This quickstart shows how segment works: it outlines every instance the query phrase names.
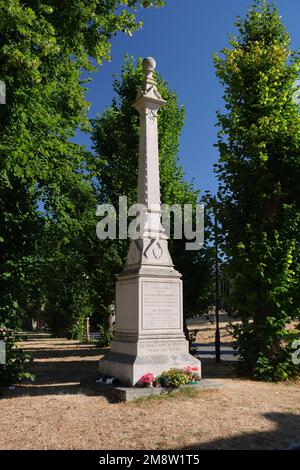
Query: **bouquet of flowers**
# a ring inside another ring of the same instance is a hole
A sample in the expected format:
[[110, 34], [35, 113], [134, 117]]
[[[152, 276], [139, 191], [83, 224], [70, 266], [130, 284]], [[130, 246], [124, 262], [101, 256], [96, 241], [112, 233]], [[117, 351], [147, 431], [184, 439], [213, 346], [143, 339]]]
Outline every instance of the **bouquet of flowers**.
[[186, 366], [186, 367], [182, 369], [182, 372], [187, 375], [187, 376], [189, 379], [188, 383], [191, 384], [193, 384], [201, 380], [201, 378], [198, 372], [198, 367], [188, 366]]
[[145, 374], [139, 379], [138, 384], [139, 386], [144, 387], [149, 387], [153, 386], [153, 383], [155, 379], [154, 375], [152, 373], [149, 373]]
[[188, 383], [190, 379], [190, 378], [183, 369], [171, 368], [171, 369], [164, 371], [157, 379], [157, 380], [162, 387], [170, 389], [174, 389], [179, 388], [183, 385], [189, 384]]

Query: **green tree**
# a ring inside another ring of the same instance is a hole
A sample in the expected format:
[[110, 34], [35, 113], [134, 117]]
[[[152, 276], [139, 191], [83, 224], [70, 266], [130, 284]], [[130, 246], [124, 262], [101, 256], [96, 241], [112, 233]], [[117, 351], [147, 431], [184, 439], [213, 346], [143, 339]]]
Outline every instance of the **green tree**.
[[228, 275], [232, 286], [231, 302], [242, 320], [242, 327], [235, 330], [237, 344], [245, 369], [258, 379], [277, 380], [286, 379], [300, 371], [291, 361], [291, 342], [295, 334], [286, 328], [290, 321], [299, 316], [300, 294], [299, 236], [300, 232], [300, 123], [299, 108], [294, 99], [300, 64], [299, 54], [291, 52], [289, 35], [282, 23], [277, 9], [266, 1], [255, 1], [246, 18], [237, 20], [238, 37], [231, 37], [230, 42], [231, 47], [225, 48], [221, 57], [215, 56], [216, 73], [225, 88], [225, 111], [217, 113], [220, 129], [218, 143], [220, 158], [216, 168], [219, 180], [219, 197], [218, 218], [222, 222], [224, 249], [227, 259]]
[[[69, 141], [77, 129], [88, 130], [87, 110], [88, 104], [84, 97], [86, 81], [82, 80], [82, 71], [93, 72], [103, 60], [109, 60], [110, 40], [117, 32], [132, 33], [142, 25], [135, 18], [135, 10], [139, 5], [145, 7], [163, 4], [160, 0], [69, 0], [55, 1], [31, 0], [24, 2], [17, 0], [0, 0], [0, 78], [5, 81], [7, 90], [6, 105], [0, 105], [0, 234], [1, 256], [0, 281], [0, 317], [14, 328], [20, 327], [29, 305], [40, 304], [44, 299], [43, 286], [38, 283], [37, 276], [40, 269], [52, 269], [53, 264], [48, 264], [49, 248], [44, 252], [44, 240], [50, 232], [53, 237], [51, 246], [56, 254], [62, 246], [60, 261], [73, 234], [83, 233], [85, 224], [79, 218], [85, 210], [83, 206], [85, 199], [92, 200], [94, 192], [89, 179], [86, 153], [82, 147]], [[69, 255], [65, 257], [65, 266], [68, 261]]]
[[[113, 86], [115, 94], [112, 104], [103, 114], [93, 121], [93, 132], [92, 137], [95, 153], [94, 163], [97, 180], [96, 189], [100, 203], [106, 202], [111, 203], [118, 207], [118, 197], [125, 194], [128, 198], [128, 206], [137, 202], [138, 156], [139, 134], [139, 115], [132, 106], [143, 78], [141, 58], [135, 67], [133, 59], [126, 58], [120, 78], [115, 78]], [[158, 117], [159, 149], [160, 166], [161, 194], [162, 203], [169, 204], [192, 204], [194, 207], [199, 200], [199, 191], [195, 190], [194, 186], [185, 180], [183, 170], [178, 161], [179, 141], [185, 117], [185, 109], [179, 105], [176, 93], [170, 90], [166, 82], [160, 75], [156, 74], [158, 89], [161, 95], [168, 103], [159, 110]], [[170, 242], [170, 252], [176, 268], [183, 274], [184, 290], [184, 310], [185, 316], [194, 316], [207, 306], [210, 290], [212, 265], [211, 250], [207, 247], [199, 251], [185, 251], [185, 240], [172, 240]], [[123, 240], [111, 241], [109, 245], [114, 246], [120, 256], [113, 258], [118, 262], [112, 263], [109, 279], [111, 283], [110, 293], [114, 293], [115, 279], [114, 275], [121, 270], [128, 251], [128, 240]]]

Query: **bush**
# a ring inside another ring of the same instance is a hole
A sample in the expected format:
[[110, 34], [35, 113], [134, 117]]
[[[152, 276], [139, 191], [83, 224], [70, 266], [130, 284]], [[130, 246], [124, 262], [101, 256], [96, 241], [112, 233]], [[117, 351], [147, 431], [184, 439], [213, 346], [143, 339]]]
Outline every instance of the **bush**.
[[84, 337], [84, 325], [85, 319], [84, 317], [80, 317], [72, 326], [70, 326], [66, 334], [67, 339], [74, 340], [80, 340], [82, 341]]
[[98, 341], [97, 342], [98, 346], [103, 347], [108, 347], [110, 346], [113, 339], [115, 333], [115, 329], [106, 329], [103, 325], [99, 325], [98, 328], [100, 335], [100, 337]]
[[32, 360], [31, 355], [22, 351], [22, 350], [17, 348], [16, 343], [17, 338], [15, 337], [14, 333], [3, 324], [0, 324], [0, 340], [5, 343], [6, 353], [6, 364], [0, 364], [0, 386], [7, 386], [15, 384], [19, 382], [24, 379], [34, 380], [34, 375], [26, 371], [27, 366]]
[[188, 330], [189, 349], [189, 353], [195, 356], [197, 356], [196, 355], [198, 351], [196, 346], [194, 346], [194, 342], [195, 343], [197, 339], [197, 335], [199, 331], [199, 329], [196, 329], [192, 330]]
[[298, 332], [295, 330], [284, 330], [273, 318], [269, 318], [266, 322], [258, 328], [252, 323], [245, 324], [244, 326], [235, 325], [233, 328], [233, 335], [236, 339], [236, 343], [233, 348], [238, 350], [240, 356], [239, 371], [243, 374], [249, 375], [257, 380], [274, 381], [282, 381], [292, 379], [298, 376], [300, 373], [299, 365], [294, 364], [292, 360], [293, 349], [292, 346], [293, 341], [298, 338]]

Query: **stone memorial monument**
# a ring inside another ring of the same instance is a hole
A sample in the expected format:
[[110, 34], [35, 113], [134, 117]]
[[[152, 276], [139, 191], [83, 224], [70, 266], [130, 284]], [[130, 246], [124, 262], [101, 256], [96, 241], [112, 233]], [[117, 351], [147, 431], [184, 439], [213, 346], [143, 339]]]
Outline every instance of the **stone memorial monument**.
[[123, 272], [117, 276], [116, 293], [116, 334], [109, 354], [100, 360], [100, 374], [118, 378], [121, 384], [134, 386], [143, 374], [150, 373], [157, 375], [172, 367], [180, 368], [190, 365], [197, 368], [201, 375], [201, 362], [189, 354], [188, 343], [183, 332], [182, 289], [181, 274], [175, 270], [168, 249], [168, 241], [161, 223], [157, 114], [159, 108], [166, 103], [158, 93], [153, 75], [156, 64], [154, 58], [147, 58], [142, 62], [145, 76], [141, 89], [133, 106], [140, 113], [140, 131], [138, 185], [138, 203], [145, 205], [143, 221], [139, 238], [132, 240]]

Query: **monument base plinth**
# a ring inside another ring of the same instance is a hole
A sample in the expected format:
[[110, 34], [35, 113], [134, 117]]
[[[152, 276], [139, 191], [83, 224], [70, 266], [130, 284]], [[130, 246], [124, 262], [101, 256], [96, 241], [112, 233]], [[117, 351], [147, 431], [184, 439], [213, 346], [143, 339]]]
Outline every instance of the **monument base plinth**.
[[161, 350], [164, 345], [162, 341], [152, 342], [152, 348], [156, 347], [158, 352], [150, 355], [132, 355], [120, 352], [115, 352], [116, 350], [125, 351], [134, 347], [139, 349], [139, 343], [135, 344], [116, 341], [112, 346], [112, 350], [107, 356], [100, 360], [99, 369], [101, 375], [107, 375], [111, 377], [117, 378], [122, 385], [130, 386], [134, 386], [144, 374], [151, 373], [157, 376], [163, 372], [171, 368], [183, 368], [188, 366], [197, 367], [199, 376], [201, 376], [201, 362], [186, 351], [188, 344], [186, 340], [181, 340], [183, 350], [181, 354], [177, 352], [180, 342], [173, 345], [176, 352], [172, 353], [172, 346], [169, 350], [169, 341], [167, 347], [170, 352], [162, 352]]
[[[80, 382], [81, 386], [92, 390], [100, 395], [106, 396], [110, 401], [117, 402], [127, 401], [150, 398], [152, 396], [167, 396], [171, 391], [162, 387], [152, 387], [148, 388], [136, 387], [130, 387], [114, 385], [108, 385], [97, 382], [96, 378], [87, 380], [83, 378]], [[203, 379], [195, 384], [182, 386], [178, 389], [172, 391], [175, 392], [183, 392], [187, 390], [193, 390], [197, 392], [212, 390], [219, 390], [224, 388], [224, 384], [218, 379]]]
[[197, 371], [201, 376], [201, 362], [189, 353], [189, 345], [183, 333], [182, 290], [181, 275], [171, 266], [142, 266], [129, 269], [128, 267], [117, 277], [116, 296], [116, 335], [110, 353], [100, 360], [99, 369], [101, 374], [117, 378], [122, 385], [134, 386], [144, 374], [151, 373], [156, 376], [171, 368], [183, 368], [189, 366], [197, 367]]

